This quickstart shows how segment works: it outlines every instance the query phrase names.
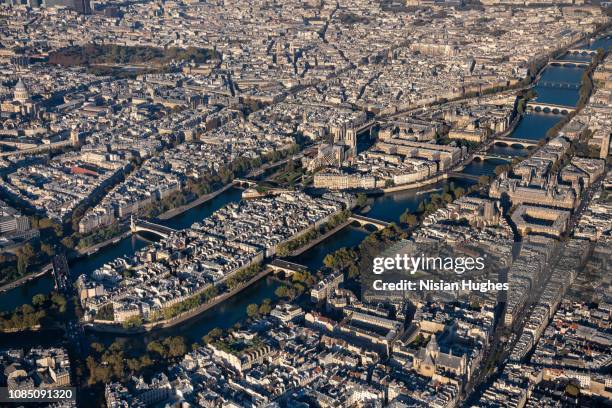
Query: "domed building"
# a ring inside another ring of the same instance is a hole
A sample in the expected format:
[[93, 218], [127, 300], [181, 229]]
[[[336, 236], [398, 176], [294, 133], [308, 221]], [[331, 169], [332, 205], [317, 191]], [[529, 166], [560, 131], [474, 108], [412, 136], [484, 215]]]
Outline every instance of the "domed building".
[[16, 114], [20, 114], [24, 116], [28, 116], [35, 113], [35, 103], [30, 99], [30, 95], [28, 89], [20, 77], [15, 87], [12, 101], [8, 100], [3, 102], [0, 107], [0, 111]]
[[20, 78], [17, 83], [14, 90], [14, 101], [21, 103], [26, 103], [29, 99], [30, 97], [29, 92], [27, 88], [23, 82], [21, 78]]

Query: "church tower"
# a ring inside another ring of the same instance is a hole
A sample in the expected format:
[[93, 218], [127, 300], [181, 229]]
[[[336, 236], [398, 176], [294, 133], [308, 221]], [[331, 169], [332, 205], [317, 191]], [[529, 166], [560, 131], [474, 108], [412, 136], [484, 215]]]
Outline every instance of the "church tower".
[[82, 135], [80, 131], [76, 128], [73, 128], [70, 133], [70, 139], [71, 143], [74, 147], [78, 147], [81, 145], [82, 139]]

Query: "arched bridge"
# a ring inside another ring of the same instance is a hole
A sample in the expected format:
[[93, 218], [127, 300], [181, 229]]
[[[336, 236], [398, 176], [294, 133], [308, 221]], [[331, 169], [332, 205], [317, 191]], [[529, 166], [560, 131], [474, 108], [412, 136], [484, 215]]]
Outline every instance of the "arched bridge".
[[588, 49], [569, 49], [568, 52], [570, 54], [592, 55], [598, 54], [596, 50]]
[[367, 129], [368, 133], [377, 123], [377, 121], [376, 120], [372, 120], [370, 121], [365, 123], [360, 126], [355, 130], [355, 134], [358, 135], [366, 131]]
[[284, 272], [288, 275], [291, 275], [296, 272], [307, 272], [310, 270], [306, 266], [277, 258], [267, 265], [272, 271], [277, 272]]
[[130, 223], [130, 228], [133, 233], [136, 233], [142, 231], [149, 232], [165, 238], [169, 237], [173, 232], [177, 232], [174, 229], [161, 225], [139, 219], [135, 218], [132, 215]]
[[477, 158], [481, 160], [494, 159], [498, 159], [510, 161], [514, 158], [517, 157], [521, 158], [520, 157], [520, 156], [507, 155], [499, 154], [488, 152], [483, 152], [475, 153], [471, 156], [475, 159]]
[[542, 103], [534, 101], [535, 102], [528, 102], [527, 109], [537, 112], [550, 113], [557, 114], [561, 114], [565, 115], [575, 111], [576, 109], [575, 107], [546, 103]]
[[354, 214], [349, 217], [350, 222], [351, 221], [356, 222], [360, 224], [361, 226], [374, 225], [377, 229], [381, 230], [389, 226], [391, 224], [390, 223], [380, 220], [376, 219], [355, 214]]
[[553, 60], [549, 61], [548, 65], [558, 66], [571, 67], [583, 67], [587, 68], [590, 64], [589, 62], [572, 60], [571, 59], [567, 60], [559, 59], [561, 60]]
[[494, 144], [510, 146], [515, 147], [519, 147], [526, 148], [538, 146], [538, 141], [528, 139], [512, 138], [505, 138], [499, 137], [493, 140]]
[[231, 182], [235, 185], [242, 186], [255, 187], [257, 186], [257, 182], [249, 179], [243, 178], [236, 178]]

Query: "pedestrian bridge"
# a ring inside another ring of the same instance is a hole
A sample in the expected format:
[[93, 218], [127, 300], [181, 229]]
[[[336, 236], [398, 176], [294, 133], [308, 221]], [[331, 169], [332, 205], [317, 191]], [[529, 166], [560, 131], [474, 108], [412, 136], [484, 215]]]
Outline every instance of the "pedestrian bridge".
[[390, 223], [380, 220], [376, 219], [355, 214], [354, 214], [349, 217], [349, 221], [356, 222], [363, 226], [372, 225], [376, 227], [377, 229], [381, 230], [389, 226]]
[[581, 85], [580, 83], [565, 82], [545, 81], [540, 81], [536, 84], [539, 86], [551, 88], [568, 89], [573, 89], [577, 90], [580, 89]]
[[452, 172], [449, 172], [447, 176], [455, 178], [460, 178], [476, 182], [480, 181], [480, 175], [474, 174], [466, 173], [456, 171]]
[[130, 223], [130, 229], [133, 233], [142, 232], [142, 231], [151, 233], [159, 236], [163, 238], [169, 237], [172, 233], [177, 231], [175, 229], [136, 218], [132, 216]]
[[576, 110], [576, 108], [571, 106], [559, 105], [547, 103], [542, 103], [534, 101], [535, 102], [528, 102], [527, 106], [527, 110], [531, 110], [531, 111], [547, 113], [560, 114], [566, 115]]

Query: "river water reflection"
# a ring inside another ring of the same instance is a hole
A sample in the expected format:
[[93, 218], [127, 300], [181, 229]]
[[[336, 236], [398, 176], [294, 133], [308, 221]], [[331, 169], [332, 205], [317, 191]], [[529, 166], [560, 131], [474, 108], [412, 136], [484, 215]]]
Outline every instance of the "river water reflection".
[[[246, 317], [246, 306], [251, 303], [260, 303], [266, 298], [273, 298], [278, 283], [270, 279], [262, 279], [236, 296], [183, 324], [178, 327], [164, 330], [163, 335], [180, 334], [192, 340], [198, 340], [211, 329], [215, 327], [227, 328]], [[379, 196], [370, 199], [370, 210], [366, 216], [390, 222], [397, 222], [401, 214], [406, 210], [414, 211], [420, 203], [432, 193], [441, 191], [446, 184], [465, 187], [474, 182], [463, 179], [450, 179], [422, 189], [423, 191], [407, 190]], [[370, 233], [362, 228], [350, 226], [295, 258], [295, 261], [315, 270], [321, 267], [325, 255], [343, 247], [351, 247], [357, 245]], [[129, 255], [148, 244], [145, 240], [130, 236], [89, 256], [71, 262], [71, 272], [73, 277], [91, 272], [105, 263], [122, 255]], [[241, 189], [231, 188], [210, 201], [187, 211], [163, 223], [178, 230], [210, 216], [213, 212], [229, 203], [240, 200]], [[48, 294], [53, 288], [52, 278], [48, 275], [6, 292], [0, 294], [0, 310], [4, 311], [11, 310], [25, 303], [30, 303], [33, 296], [38, 293]], [[530, 113], [524, 116], [511, 136], [516, 138], [538, 140], [544, 137], [549, 129], [563, 117], [559, 115]], [[535, 86], [539, 100], [562, 105], [576, 105], [579, 93], [579, 89], [562, 89], [553, 87]], [[550, 66], [542, 73], [542, 81], [575, 83], [580, 81], [583, 69], [574, 67], [562, 67]], [[496, 166], [507, 161], [495, 159], [489, 159], [482, 162], [474, 162], [465, 167], [464, 173], [474, 175], [492, 175]], [[92, 335], [94, 340], [98, 339], [107, 343], [115, 339], [121, 339], [141, 342], [157, 337], [161, 333], [154, 333], [144, 336]], [[507, 146], [494, 145], [488, 152], [499, 155], [521, 157], [528, 155], [528, 150]], [[608, 47], [612, 40], [609, 36], [592, 44], [591, 48]]]

